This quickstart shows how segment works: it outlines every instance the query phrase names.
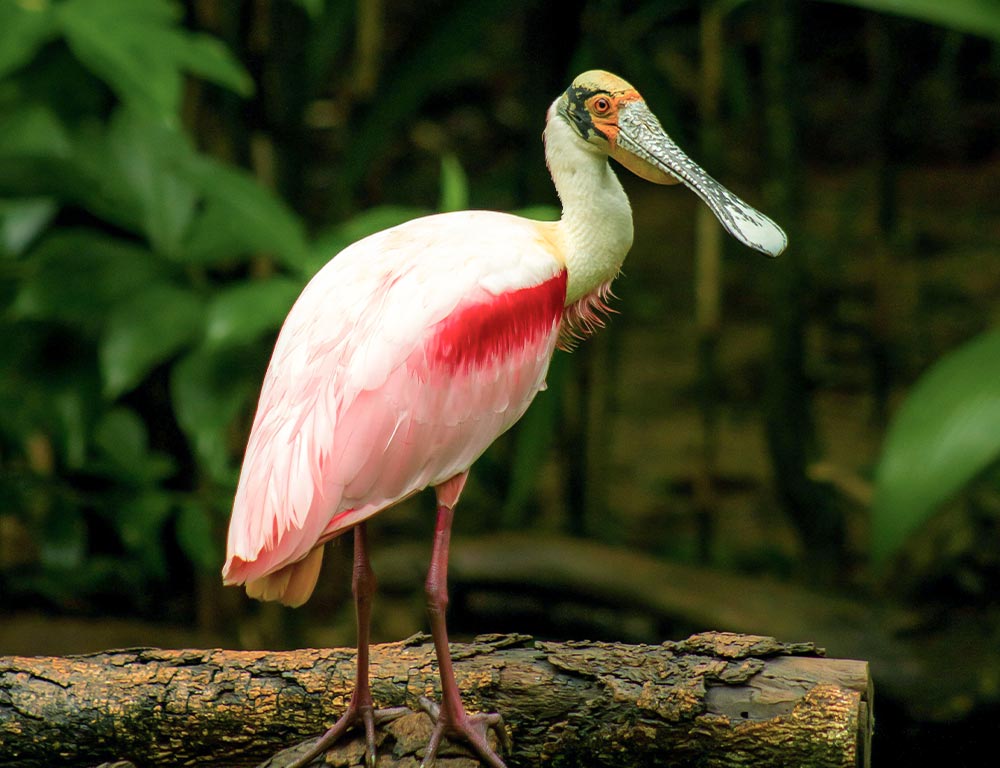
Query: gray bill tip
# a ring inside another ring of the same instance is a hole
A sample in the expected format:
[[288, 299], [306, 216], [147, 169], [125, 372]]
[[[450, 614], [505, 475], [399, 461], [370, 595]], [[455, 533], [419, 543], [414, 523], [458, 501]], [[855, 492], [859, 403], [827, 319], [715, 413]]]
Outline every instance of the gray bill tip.
[[621, 128], [618, 138], [618, 144], [641, 159], [677, 178], [698, 195], [709, 207], [725, 229], [743, 244], [771, 257], [776, 257], [786, 249], [788, 242], [787, 235], [775, 222], [742, 200], [709, 175], [679, 148], [666, 133], [656, 118], [643, 102], [633, 102], [621, 111], [619, 122]]
[[679, 158], [675, 158], [671, 170], [693, 191], [705, 202], [725, 229], [741, 243], [770, 257], [776, 257], [786, 249], [788, 242], [786, 233], [771, 219], [735, 195], [681, 153]]
[[770, 257], [776, 257], [786, 249], [788, 242], [786, 233], [771, 219], [747, 204], [720, 186], [726, 195], [718, 195], [721, 199], [719, 203], [724, 209], [726, 215], [721, 215], [712, 204], [713, 211], [730, 234], [746, 245]]

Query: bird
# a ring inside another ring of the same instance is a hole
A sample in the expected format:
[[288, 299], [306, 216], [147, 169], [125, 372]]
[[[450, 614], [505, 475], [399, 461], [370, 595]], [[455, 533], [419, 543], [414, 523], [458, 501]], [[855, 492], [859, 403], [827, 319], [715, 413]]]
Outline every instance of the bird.
[[562, 207], [559, 221], [542, 222], [494, 211], [458, 211], [425, 216], [371, 235], [343, 249], [314, 275], [293, 305], [279, 333], [263, 383], [240, 474], [228, 532], [224, 584], [244, 586], [249, 597], [297, 606], [307, 601], [317, 584], [325, 543], [347, 531], [353, 531], [352, 590], [356, 605], [357, 663], [355, 689], [344, 713], [293, 766], [305, 766], [354, 728], [364, 729], [366, 765], [376, 765], [375, 727], [410, 710], [374, 708], [368, 677], [369, 624], [376, 580], [370, 564], [366, 520], [426, 488], [435, 490], [437, 510], [431, 557], [425, 585], [427, 610], [441, 681], [441, 704], [424, 699], [419, 704], [435, 721], [421, 766], [432, 766], [443, 738], [462, 741], [490, 768], [504, 768], [510, 740], [500, 713], [467, 713], [454, 677], [446, 626], [448, 554], [453, 515], [473, 464], [499, 436], [515, 424], [544, 386], [550, 361], [557, 348], [568, 348], [600, 328], [609, 310], [610, 288], [633, 242], [630, 202], [608, 159], [655, 184], [684, 184], [706, 203], [726, 230], [748, 247], [773, 257], [784, 251], [788, 238], [779, 226], [714, 180], [674, 143], [634, 86], [610, 72], [593, 70], [581, 73], [547, 110], [543, 139], [545, 159]]

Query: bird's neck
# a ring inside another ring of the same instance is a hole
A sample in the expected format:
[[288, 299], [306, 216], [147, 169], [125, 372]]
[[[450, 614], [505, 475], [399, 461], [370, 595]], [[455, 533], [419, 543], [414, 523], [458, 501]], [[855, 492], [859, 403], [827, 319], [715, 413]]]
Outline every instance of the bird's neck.
[[566, 246], [565, 257], [568, 276], [566, 305], [570, 306], [605, 287], [617, 274], [632, 243], [633, 228], [630, 204], [621, 184], [609, 166], [606, 154], [582, 141], [565, 121], [553, 113], [554, 104], [545, 128], [545, 148], [546, 160], [563, 209], [559, 225]]

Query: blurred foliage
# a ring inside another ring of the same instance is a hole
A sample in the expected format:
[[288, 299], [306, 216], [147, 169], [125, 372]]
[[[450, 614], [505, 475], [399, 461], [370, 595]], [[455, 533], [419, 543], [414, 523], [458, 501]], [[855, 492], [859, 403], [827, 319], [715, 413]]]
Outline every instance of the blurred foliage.
[[950, 498], [1000, 459], [1000, 331], [993, 331], [975, 338], [940, 359], [916, 384], [899, 410], [888, 431], [877, 468], [875, 494], [872, 512], [873, 556], [880, 562], [900, 549], [910, 535]]
[[[0, 351], [0, 427], [5, 487], [17, 501], [10, 505], [30, 541], [39, 544], [44, 570], [6, 584], [11, 593], [36, 593], [60, 604], [90, 594], [157, 593], [153, 585], [168, 582], [168, 552], [175, 545], [200, 567], [215, 568], [220, 554], [218, 529], [232, 482], [233, 456], [227, 444], [229, 424], [253, 393], [264, 349], [253, 345], [279, 325], [304, 278], [308, 247], [300, 220], [244, 171], [229, 167], [197, 151], [181, 128], [180, 111], [185, 79], [189, 73], [246, 96], [253, 88], [249, 75], [219, 40], [184, 29], [180, 7], [161, 0], [68, 0], [60, 3], [3, 3], [0, 7], [0, 50], [4, 51], [0, 97], [0, 189], [2, 197], [4, 336], [14, 341]], [[245, 272], [254, 254], [265, 254], [294, 271], [295, 279], [275, 276], [238, 286], [255, 291], [257, 302], [240, 302], [230, 279]], [[178, 447], [177, 425], [190, 445], [190, 454]], [[169, 387], [169, 400], [155, 397]]]
[[[244, 97], [254, 90], [249, 74], [219, 39], [185, 29], [181, 6], [165, 0], [72, 0], [32, 3], [0, 3], [0, 204], [2, 331], [8, 341], [0, 351], [0, 441], [3, 472], [0, 483], [27, 541], [39, 547], [42, 569], [8, 577], [9, 594], [40, 595], [59, 604], [93, 594], [155, 595], [167, 583], [170, 552], [178, 547], [196, 567], [215, 572], [222, 558], [222, 527], [230, 504], [245, 426], [275, 332], [308, 277], [336, 250], [363, 235], [423, 213], [411, 208], [375, 208], [311, 241], [301, 218], [247, 171], [198, 151], [182, 124], [184, 80], [193, 75]], [[465, 180], [452, 157], [446, 164], [443, 205], [463, 205]], [[314, 16], [322, 12], [323, 3], [303, 3]]]
[[929, 22], [961, 31], [985, 36], [1000, 40], [1000, 15], [994, 0], [949, 0], [945, 3], [938, 0], [827, 0], [854, 6]]
[[[191, 75], [243, 97], [254, 91], [251, 76], [219, 39], [186, 28], [182, 6], [167, 0], [68, 0], [33, 3], [0, 2], [0, 274], [1, 332], [12, 341], [0, 350], [0, 485], [20, 526], [16, 539], [33, 548], [42, 567], [3, 575], [4, 596], [59, 604], [126, 593], [143, 605], [153, 605], [171, 577], [167, 562], [178, 548], [195, 568], [216, 572], [245, 434], [273, 337], [306, 280], [335, 253], [357, 239], [431, 210], [397, 205], [373, 206], [310, 238], [304, 221], [250, 172], [198, 150], [184, 121], [183, 84]], [[468, 208], [468, 182], [454, 154], [441, 153], [439, 210]], [[322, 25], [342, 20], [334, 3], [302, 2], [322, 42], [330, 40]], [[407, 99], [377, 121], [398, 121], [431, 84], [422, 82], [416, 92], [404, 83]], [[373, 128], [359, 143], [363, 161], [388, 133]], [[551, 218], [554, 211], [544, 206], [526, 214]]]

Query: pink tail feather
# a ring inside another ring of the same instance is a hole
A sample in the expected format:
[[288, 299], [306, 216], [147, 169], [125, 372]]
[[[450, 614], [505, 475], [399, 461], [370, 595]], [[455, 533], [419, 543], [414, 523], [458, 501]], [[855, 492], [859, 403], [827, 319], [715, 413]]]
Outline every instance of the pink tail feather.
[[275, 600], [292, 607], [298, 607], [308, 600], [315, 588], [319, 577], [324, 545], [316, 546], [304, 559], [286, 566], [275, 572], [246, 582], [246, 593], [252, 598], [260, 600]]

